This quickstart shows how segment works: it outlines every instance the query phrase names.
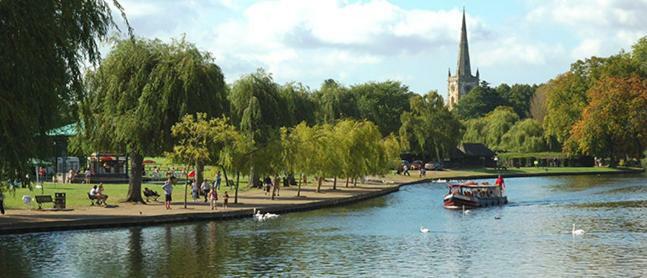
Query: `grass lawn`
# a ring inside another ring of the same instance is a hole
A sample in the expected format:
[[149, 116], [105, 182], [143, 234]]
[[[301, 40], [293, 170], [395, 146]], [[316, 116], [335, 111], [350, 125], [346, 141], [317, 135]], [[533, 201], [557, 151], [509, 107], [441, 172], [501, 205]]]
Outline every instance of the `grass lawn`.
[[[54, 193], [58, 192], [62, 192], [66, 193], [66, 208], [90, 207], [90, 201], [87, 196], [93, 184], [66, 184], [46, 182], [44, 186], [44, 194], [41, 193], [41, 189], [34, 188], [32, 192], [25, 188], [17, 188], [15, 194], [10, 191], [4, 191], [4, 204], [7, 209], [22, 209], [39, 208], [33, 197], [37, 195], [51, 195], [54, 199]], [[125, 200], [128, 190], [128, 184], [104, 184], [105, 194], [109, 196], [108, 200], [108, 204], [117, 204]], [[174, 186], [173, 195], [173, 202], [180, 202], [184, 200], [184, 183], [179, 183]], [[147, 187], [152, 190], [157, 192], [161, 197], [157, 200], [164, 201], [164, 193], [160, 184], [142, 184], [142, 188]], [[233, 197], [235, 189], [224, 186], [224, 178], [219, 193], [220, 197], [226, 190], [231, 197]], [[22, 201], [23, 194], [32, 196], [32, 202], [31, 206], [24, 205]], [[241, 180], [239, 188], [239, 192], [243, 192], [250, 189], [245, 181]], [[187, 195], [188, 201], [192, 201], [190, 186], [187, 191]], [[45, 208], [51, 208], [53, 203], [47, 203], [42, 205]]]

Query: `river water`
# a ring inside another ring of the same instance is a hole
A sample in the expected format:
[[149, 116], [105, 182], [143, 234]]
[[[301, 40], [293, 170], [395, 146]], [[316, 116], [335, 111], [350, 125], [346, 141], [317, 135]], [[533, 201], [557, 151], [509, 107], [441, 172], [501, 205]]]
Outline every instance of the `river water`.
[[[205, 222], [144, 227], [74, 231], [0, 236], [0, 277], [146, 277], [247, 276], [313, 276], [428, 277], [448, 276], [471, 277], [517, 277], [521, 276], [562, 277], [582, 276], [619, 277], [647, 277], [647, 177], [643, 175], [623, 176], [588, 176], [517, 178], [507, 180], [508, 197], [511, 203], [504, 207], [477, 209], [467, 214], [442, 208], [442, 198], [446, 191], [446, 184], [433, 183], [407, 186], [390, 195], [348, 206], [282, 215], [276, 220], [259, 223], [250, 218], [223, 222]], [[587, 232], [582, 236], [571, 236], [572, 223]], [[419, 232], [420, 226], [428, 227], [431, 232], [424, 234]]]

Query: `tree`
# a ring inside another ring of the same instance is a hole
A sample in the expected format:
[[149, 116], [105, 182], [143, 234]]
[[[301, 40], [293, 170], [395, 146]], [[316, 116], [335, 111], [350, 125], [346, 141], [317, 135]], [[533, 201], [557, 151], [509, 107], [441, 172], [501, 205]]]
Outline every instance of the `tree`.
[[340, 119], [348, 118], [359, 119], [359, 113], [356, 102], [356, 96], [350, 93], [348, 89], [332, 79], [329, 79], [324, 81], [319, 91], [315, 95], [318, 102], [319, 108], [317, 112], [317, 121], [320, 123], [326, 123], [331, 124]]
[[288, 121], [285, 111], [286, 109], [281, 99], [278, 86], [273, 80], [272, 75], [267, 73], [262, 69], [258, 69], [255, 73], [249, 74], [242, 77], [234, 83], [230, 97], [232, 110], [232, 116], [238, 124], [239, 130], [249, 139], [255, 150], [248, 158], [250, 161], [250, 186], [257, 180], [257, 174], [274, 174], [268, 166], [272, 165], [266, 160], [276, 158], [265, 149], [271, 145], [280, 143], [278, 129]]
[[478, 142], [486, 144], [489, 148], [497, 150], [505, 150], [504, 146], [501, 144], [503, 136], [512, 128], [519, 119], [518, 115], [514, 111], [511, 107], [501, 106], [481, 118], [469, 120], [466, 123], [466, 130], [463, 138], [463, 142], [476, 143]]
[[313, 96], [310, 92], [308, 88], [299, 83], [289, 83], [279, 87], [279, 93], [281, 97], [281, 101], [285, 106], [285, 110], [287, 117], [285, 125], [291, 127], [305, 121], [307, 123], [311, 125], [315, 124], [315, 112], [316, 104]]
[[530, 101], [530, 106], [529, 110], [530, 114], [530, 117], [542, 125], [547, 113], [547, 109], [546, 105], [547, 99], [547, 95], [550, 89], [547, 84], [543, 84], [538, 86]]
[[474, 88], [464, 96], [460, 98], [456, 106], [453, 111], [458, 117], [459, 119], [466, 120], [481, 117], [493, 110], [497, 107], [505, 104], [504, 99], [499, 95], [495, 89], [491, 88], [488, 83], [483, 81], [481, 85]]
[[639, 76], [633, 76], [628, 78], [610, 77], [601, 78], [587, 93], [591, 103], [584, 109], [582, 117], [572, 128], [571, 136], [567, 145], [566, 151], [570, 153], [582, 153], [588, 155], [611, 158], [612, 164], [616, 162], [618, 158], [630, 157], [635, 158], [641, 158], [647, 144], [647, 81]]
[[410, 150], [418, 154], [427, 154], [434, 155], [439, 162], [443, 158], [448, 156], [450, 151], [456, 147], [462, 135], [462, 125], [446, 107], [442, 98], [435, 91], [431, 91], [427, 95], [421, 96], [415, 96], [410, 99], [411, 112], [404, 112], [401, 117], [402, 125], [399, 131], [402, 148]]
[[530, 116], [530, 107], [531, 99], [535, 92], [537, 86], [533, 85], [533, 86], [525, 84], [515, 84], [511, 87], [507, 86], [505, 83], [497, 87], [497, 92], [504, 101], [505, 105], [509, 106], [513, 108], [520, 118], [526, 118]]
[[173, 144], [170, 128], [186, 114], [203, 112], [210, 116], [220, 116], [225, 114], [228, 109], [223, 75], [219, 67], [213, 63], [213, 58], [207, 53], [200, 52], [195, 46], [183, 40], [165, 44], [157, 40], [132, 39], [118, 42], [98, 69], [87, 74], [88, 93], [81, 103], [82, 131], [80, 135], [96, 149], [128, 152], [131, 160], [131, 169], [127, 201], [142, 202], [141, 189], [143, 158], [148, 155], [154, 156], [170, 150]]
[[[29, 158], [44, 157], [48, 146], [45, 135], [47, 131], [70, 121], [70, 114], [74, 114], [76, 101], [81, 97], [83, 88], [81, 71], [85, 64], [97, 65], [101, 58], [97, 41], [106, 39], [115, 26], [108, 1], [98, 0], [69, 0], [64, 1], [0, 1], [0, 52], [0, 130], [0, 182], [12, 178], [24, 178], [26, 173], [30, 173]], [[111, 1], [117, 10], [128, 24], [120, 4], [116, 1]]]
[[372, 82], [355, 85], [350, 88], [350, 93], [356, 97], [357, 101], [357, 107], [359, 114], [359, 118], [371, 121], [377, 125], [383, 136], [393, 133], [397, 133], [401, 124], [400, 119], [400, 115], [404, 112], [410, 110], [409, 103], [409, 98], [414, 95], [408, 87], [396, 81], [387, 81], [385, 82]]
[[546, 151], [546, 144], [544, 138], [543, 129], [540, 123], [532, 119], [525, 119], [518, 122], [503, 135], [501, 139], [500, 149], [513, 152], [537, 152]]
[[224, 117], [208, 119], [206, 113], [198, 113], [195, 117], [191, 114], [185, 116], [171, 128], [172, 133], [175, 144], [169, 156], [175, 161], [179, 161], [196, 166], [196, 183], [201, 184], [203, 180], [203, 174], [204, 166], [208, 164], [212, 164], [221, 162], [221, 156], [226, 148], [232, 148], [238, 138], [238, 133], [234, 126], [230, 125], [228, 119]]
[[580, 76], [570, 72], [558, 76], [544, 85], [544, 89], [547, 93], [546, 107], [548, 112], [543, 123], [545, 134], [547, 140], [555, 139], [561, 145], [569, 138], [572, 125], [580, 119], [582, 111], [588, 102], [586, 96], [587, 85], [585, 79]]

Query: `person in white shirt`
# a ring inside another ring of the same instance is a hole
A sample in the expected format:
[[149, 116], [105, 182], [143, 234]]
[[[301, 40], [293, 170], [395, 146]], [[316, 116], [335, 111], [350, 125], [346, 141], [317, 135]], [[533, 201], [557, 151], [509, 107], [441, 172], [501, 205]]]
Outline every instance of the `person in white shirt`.
[[173, 184], [175, 181], [174, 175], [168, 178], [168, 179], [164, 184], [162, 188], [164, 190], [165, 194], [165, 205], [166, 209], [171, 209], [170, 205], [171, 205], [172, 198]]

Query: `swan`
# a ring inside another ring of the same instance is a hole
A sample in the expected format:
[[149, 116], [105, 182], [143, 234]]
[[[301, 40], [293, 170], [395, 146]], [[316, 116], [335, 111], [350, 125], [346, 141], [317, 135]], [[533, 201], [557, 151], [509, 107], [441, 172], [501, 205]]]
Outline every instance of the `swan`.
[[280, 215], [277, 214], [267, 213], [264, 216], [263, 214], [263, 219], [266, 220], [276, 218]]
[[262, 221], [264, 220], [264, 216], [263, 215], [260, 211], [255, 208], [254, 207], [254, 211], [253, 218], [258, 221]]
[[425, 226], [421, 226], [420, 228], [420, 232], [423, 233], [428, 233], [429, 231], [429, 229], [424, 227]]
[[465, 206], [462, 206], [463, 215], [464, 214], [469, 214], [470, 212], [470, 210], [465, 210]]
[[573, 224], [572, 227], [572, 235], [582, 235], [586, 232], [585, 231], [581, 229], [577, 229], [576, 231], [575, 227], [575, 224]]
[[494, 219], [499, 220], [501, 219], [501, 216], [495, 216]]

